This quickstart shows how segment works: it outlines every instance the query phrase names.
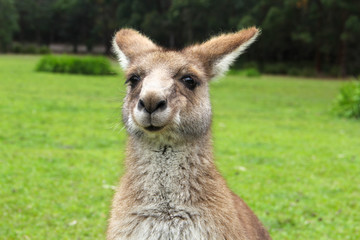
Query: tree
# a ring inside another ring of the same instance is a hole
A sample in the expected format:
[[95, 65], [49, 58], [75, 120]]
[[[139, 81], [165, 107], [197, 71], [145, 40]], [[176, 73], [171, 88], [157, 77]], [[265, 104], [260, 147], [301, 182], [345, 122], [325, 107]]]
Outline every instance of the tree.
[[52, 42], [54, 33], [53, 30], [54, 25], [52, 21], [54, 12], [53, 10], [53, 6], [56, 0], [15, 0], [15, 5], [18, 11], [19, 15], [18, 23], [21, 30], [16, 35], [18, 40], [22, 42], [35, 42], [38, 44], [47, 44]]
[[97, 0], [95, 5], [96, 9], [95, 23], [93, 27], [94, 31], [97, 35], [97, 37], [100, 41], [105, 47], [105, 53], [108, 54], [110, 53], [112, 44], [111, 40], [118, 27], [116, 23], [116, 15], [119, 4], [120, 1], [116, 0]]
[[[79, 44], [85, 44], [90, 52], [94, 45], [99, 44], [105, 46], [106, 54], [110, 52], [112, 37], [116, 30], [125, 27], [132, 27], [139, 30], [149, 36], [156, 42], [163, 46], [176, 49], [192, 43], [204, 41], [211, 35], [221, 32], [235, 31], [240, 28], [256, 25], [262, 29], [262, 34], [258, 41], [240, 60], [260, 61], [260, 67], [269, 63], [282, 63], [278, 65], [311, 66], [319, 73], [328, 73], [346, 75], [360, 73], [360, 44], [359, 16], [360, 0], [286, 0], [282, 1], [274, 0], [225, 0], [221, 1], [215, 0], [84, 0], [0, 0], [0, 35], [1, 49], [10, 44], [13, 34], [15, 40], [23, 42], [35, 42], [39, 44], [48, 44], [54, 42], [71, 43], [75, 53]], [[17, 25], [16, 21], [22, 30], [15, 33]]]
[[13, 0], [0, 0], [0, 10], [1, 8], [0, 15], [0, 51], [7, 51], [12, 41], [14, 32], [18, 30], [17, 19], [18, 17], [16, 9]]
[[57, 0], [54, 5], [54, 14], [53, 21], [57, 23], [53, 25], [56, 29], [56, 33], [55, 38], [59, 41], [72, 43], [73, 47], [73, 51], [75, 54], [78, 50], [78, 45], [82, 43], [86, 45], [89, 51], [91, 51], [92, 47], [96, 42], [94, 31], [93, 31], [97, 15], [96, 8], [97, 7], [93, 0]]

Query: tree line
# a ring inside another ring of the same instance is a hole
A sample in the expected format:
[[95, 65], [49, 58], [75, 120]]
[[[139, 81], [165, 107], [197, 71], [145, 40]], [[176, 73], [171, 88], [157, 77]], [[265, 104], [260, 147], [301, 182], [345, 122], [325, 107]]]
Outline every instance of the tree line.
[[360, 74], [360, 15], [360, 1], [356, 0], [226, 0], [220, 1], [216, 0], [0, 0], [0, 50], [9, 51], [13, 42], [24, 43], [35, 43], [39, 45], [48, 45], [52, 43], [67, 43], [72, 44], [74, 53], [80, 44], [85, 44], [89, 52], [98, 44], [104, 45], [107, 53], [111, 51], [111, 39], [117, 29], [124, 27], [134, 27], [149, 36], [156, 42], [166, 47], [176, 49], [195, 42], [204, 41], [207, 37], [220, 32], [235, 31], [242, 28], [255, 25], [262, 29], [262, 35], [242, 59], [249, 62], [256, 61], [257, 66], [262, 67], [267, 64], [283, 63], [287, 65], [300, 66], [308, 66], [318, 73], [336, 73], [342, 75]]

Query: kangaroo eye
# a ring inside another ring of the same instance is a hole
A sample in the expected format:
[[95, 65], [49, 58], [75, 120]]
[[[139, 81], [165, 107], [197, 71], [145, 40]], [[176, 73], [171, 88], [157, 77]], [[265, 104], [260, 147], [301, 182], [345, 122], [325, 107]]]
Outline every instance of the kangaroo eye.
[[188, 89], [193, 90], [198, 84], [191, 76], [187, 75], [185, 77], [184, 75], [181, 79], [181, 80]]
[[140, 77], [137, 75], [131, 75], [127, 80], [125, 83], [126, 84], [130, 83], [131, 88], [132, 87], [135, 87], [140, 80]]

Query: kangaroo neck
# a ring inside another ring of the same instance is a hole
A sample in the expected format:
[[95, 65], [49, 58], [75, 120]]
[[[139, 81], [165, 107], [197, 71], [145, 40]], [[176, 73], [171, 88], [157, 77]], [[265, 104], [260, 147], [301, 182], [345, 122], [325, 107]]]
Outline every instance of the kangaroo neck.
[[143, 200], [143, 204], [160, 203], [179, 205], [194, 202], [204, 194], [206, 193], [202, 184], [205, 184], [207, 178], [213, 178], [212, 174], [215, 170], [211, 148], [210, 139], [194, 142], [189, 142], [179, 145], [158, 144], [158, 145], [142, 143], [130, 139], [128, 149], [132, 153], [128, 155], [127, 167], [127, 171], [135, 179], [131, 183], [135, 189], [138, 189], [138, 197]]

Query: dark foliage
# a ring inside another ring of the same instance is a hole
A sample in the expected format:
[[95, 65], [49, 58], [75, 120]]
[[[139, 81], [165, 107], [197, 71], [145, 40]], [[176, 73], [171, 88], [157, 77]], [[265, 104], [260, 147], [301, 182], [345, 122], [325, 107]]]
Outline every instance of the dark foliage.
[[0, 0], [0, 51], [4, 52], [8, 51], [11, 44], [12, 39], [13, 35], [18, 29], [18, 23], [17, 25], [18, 15], [13, 0]]
[[[33, 42], [39, 45], [54, 43], [69, 43], [73, 45], [73, 51], [77, 52], [79, 44], [85, 45], [90, 53], [94, 46], [100, 44], [105, 46], [106, 52], [110, 53], [111, 39], [117, 29], [125, 27], [133, 27], [143, 32], [158, 43], [170, 48], [180, 48], [191, 43], [202, 41], [214, 34], [221, 32], [235, 31], [240, 28], [256, 25], [262, 29], [262, 35], [259, 39], [242, 58], [245, 61], [257, 61], [260, 70], [265, 70], [265, 65], [276, 64], [266, 68], [282, 74], [300, 74], [304, 72], [308, 74], [329, 74], [337, 76], [356, 75], [360, 74], [360, 16], [360, 1], [354, 0], [343, 0], [339, 1], [329, 0], [286, 0], [282, 1], [270, 0], [245, 0], [241, 1], [235, 0], [154, 0], [148, 1], [134, 0], [0, 0], [4, 7], [0, 14], [12, 17], [6, 34], [7, 38], [6, 43], [10, 43], [11, 35], [17, 42]], [[289, 69], [289, 65], [295, 65], [299, 62], [306, 62], [310, 65], [299, 70]], [[285, 63], [286, 69], [275, 65]], [[19, 30], [14, 34], [18, 24]]]

